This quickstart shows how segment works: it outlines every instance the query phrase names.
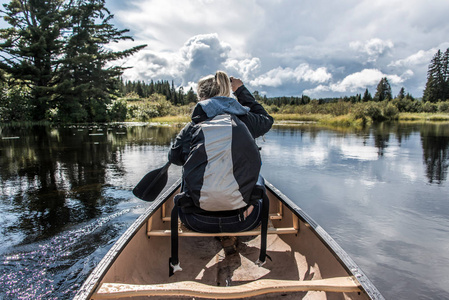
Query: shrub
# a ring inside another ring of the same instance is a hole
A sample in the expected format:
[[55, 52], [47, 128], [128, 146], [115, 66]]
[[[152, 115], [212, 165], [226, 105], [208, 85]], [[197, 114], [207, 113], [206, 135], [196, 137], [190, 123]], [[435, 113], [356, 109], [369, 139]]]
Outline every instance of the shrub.
[[143, 99], [139, 101], [131, 101], [132, 104], [128, 103], [127, 112], [127, 119], [136, 119], [140, 121], [147, 121], [151, 119], [157, 117], [168, 116], [173, 109], [173, 107], [170, 102], [166, 100], [165, 96], [158, 94], [152, 94], [149, 98]]
[[127, 107], [127, 101], [123, 99], [113, 100], [112, 102], [108, 107], [109, 119], [112, 121], [124, 121], [126, 120], [128, 108]]
[[399, 111], [397, 107], [392, 103], [387, 103], [383, 108], [382, 113], [383, 117], [388, 120], [391, 120], [398, 119], [399, 115]]
[[380, 104], [376, 102], [368, 102], [364, 110], [364, 114], [368, 117], [372, 119], [374, 121], [380, 121], [383, 119], [382, 112], [380, 106]]
[[434, 113], [438, 111], [438, 107], [436, 103], [434, 103], [427, 101], [428, 102], [424, 102], [422, 106], [422, 112], [430, 113]]
[[449, 112], [449, 101], [444, 101], [446, 102], [440, 102], [437, 104], [438, 108], [438, 111], [441, 112]]

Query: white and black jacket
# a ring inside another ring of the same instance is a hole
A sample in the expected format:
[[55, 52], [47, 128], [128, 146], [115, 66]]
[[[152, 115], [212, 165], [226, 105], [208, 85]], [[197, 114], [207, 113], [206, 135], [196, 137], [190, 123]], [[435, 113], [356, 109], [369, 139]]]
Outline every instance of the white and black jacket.
[[238, 102], [231, 98], [223, 97], [216, 97], [199, 102], [194, 109], [191, 122], [184, 127], [177, 137], [169, 152], [169, 161], [174, 164], [183, 166], [183, 190], [185, 196], [181, 204], [184, 212], [225, 211], [237, 210], [244, 207], [249, 203], [254, 186], [258, 178], [261, 162], [258, 147], [253, 140], [269, 131], [273, 123], [273, 119], [245, 87], [241, 85], [235, 93]]

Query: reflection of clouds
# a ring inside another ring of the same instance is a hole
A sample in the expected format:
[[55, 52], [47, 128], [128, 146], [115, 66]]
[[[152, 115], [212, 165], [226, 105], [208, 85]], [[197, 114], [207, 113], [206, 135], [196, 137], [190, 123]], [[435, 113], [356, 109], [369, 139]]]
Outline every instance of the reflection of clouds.
[[374, 187], [375, 187], [378, 182], [364, 178], [346, 178], [344, 181], [345, 185], [346, 185], [350, 187], [355, 187], [358, 185], [362, 185], [360, 186], [368, 188], [370, 189]]
[[270, 160], [274, 159], [279, 160], [280, 156], [282, 165], [287, 164], [294, 166], [322, 165], [326, 162], [329, 154], [329, 149], [325, 145], [321, 144], [292, 145], [289, 147], [285, 147], [284, 145], [274, 142], [269, 142], [262, 145], [262, 154], [265, 160]]
[[[392, 294], [391, 280], [407, 288], [401, 288], [401, 293], [406, 294], [411, 299], [415, 299], [412, 294], [426, 295], [431, 290], [435, 299], [447, 298], [447, 289], [449, 253], [448, 231], [449, 225], [449, 205], [447, 194], [447, 181], [435, 186], [427, 182], [426, 165], [423, 161], [423, 137], [426, 127], [420, 132], [385, 127], [357, 135], [314, 129], [273, 131], [267, 137], [266, 155], [268, 159], [264, 163], [265, 177], [302, 208], [336, 239], [339, 243], [367, 273], [380, 283], [379, 287]], [[282, 153], [285, 157], [270, 157], [272, 152]], [[434, 143], [428, 143], [429, 152], [436, 147]]]
[[403, 150], [402, 151], [399, 145], [391, 145], [391, 142], [386, 149], [385, 151], [384, 149], [384, 154], [382, 154], [386, 157], [392, 158], [394, 159], [400, 155]]
[[341, 143], [340, 148], [342, 156], [349, 159], [353, 159], [365, 161], [373, 161], [378, 159], [378, 150], [376, 147], [360, 145], [360, 141], [354, 140], [347, 140], [349, 142]]
[[303, 165], [313, 164], [316, 165], [322, 165], [326, 162], [329, 155], [329, 149], [323, 145], [315, 144], [304, 148], [302, 152], [299, 156], [298, 154], [295, 159]]

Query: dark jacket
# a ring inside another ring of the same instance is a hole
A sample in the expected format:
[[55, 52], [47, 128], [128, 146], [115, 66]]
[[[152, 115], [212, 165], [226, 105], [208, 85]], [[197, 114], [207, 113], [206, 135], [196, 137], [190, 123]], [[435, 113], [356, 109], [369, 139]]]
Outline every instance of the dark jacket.
[[254, 139], [266, 133], [271, 128], [273, 120], [243, 85], [235, 93], [239, 101], [226, 97], [215, 97], [199, 102], [196, 106], [192, 115], [192, 122], [186, 125], [177, 137], [169, 153], [169, 161], [178, 165], [183, 165], [183, 180], [185, 196], [182, 206], [184, 212], [221, 211], [231, 211], [243, 208], [249, 204], [254, 187], [258, 179], [261, 163], [259, 151]]
[[[273, 123], [273, 119], [265, 110], [261, 104], [259, 104], [245, 86], [241, 86], [236, 90], [234, 94], [237, 98], [239, 103], [243, 106], [249, 108], [249, 113], [237, 116], [247, 127], [254, 139], [263, 135], [269, 131]], [[199, 103], [195, 107], [192, 116], [192, 122], [188, 123], [177, 136], [176, 139], [169, 152], [169, 161], [176, 165], [182, 166], [186, 162], [190, 149], [191, 136], [194, 125], [206, 120], [208, 117]]]

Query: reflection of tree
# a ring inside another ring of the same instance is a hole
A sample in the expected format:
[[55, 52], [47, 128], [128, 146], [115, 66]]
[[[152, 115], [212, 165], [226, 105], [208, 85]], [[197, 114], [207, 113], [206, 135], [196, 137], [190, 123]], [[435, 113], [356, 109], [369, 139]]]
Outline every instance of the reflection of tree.
[[374, 145], [378, 150], [378, 156], [383, 156], [384, 152], [384, 149], [388, 147], [388, 143], [390, 138], [390, 127], [388, 123], [379, 123], [374, 126], [373, 127], [373, 131]]
[[104, 189], [107, 185], [108, 170], [112, 170], [114, 174], [125, 175], [125, 170], [121, 161], [122, 154], [128, 147], [140, 147], [149, 145], [168, 146], [180, 128], [117, 125], [98, 127], [70, 127], [52, 128], [48, 126], [37, 126], [26, 128], [3, 127], [1, 132], [3, 136], [17, 136], [21, 138], [12, 140], [0, 140], [0, 199], [9, 209], [9, 213], [19, 216], [15, 224], [7, 224], [6, 231], [18, 230], [33, 238], [50, 236], [63, 229], [66, 224], [82, 222], [96, 217], [105, 211], [113, 211], [118, 201], [104, 196]]
[[446, 180], [449, 163], [449, 132], [443, 132], [448, 130], [447, 126], [430, 125], [423, 127], [421, 134], [421, 138], [423, 150], [423, 159], [426, 166], [426, 171], [429, 183], [435, 183], [439, 184]]

